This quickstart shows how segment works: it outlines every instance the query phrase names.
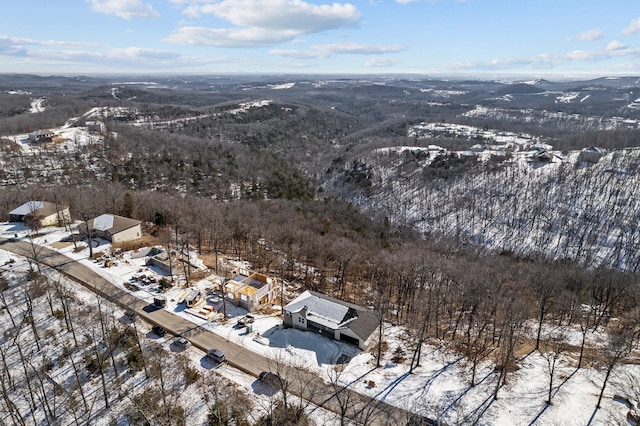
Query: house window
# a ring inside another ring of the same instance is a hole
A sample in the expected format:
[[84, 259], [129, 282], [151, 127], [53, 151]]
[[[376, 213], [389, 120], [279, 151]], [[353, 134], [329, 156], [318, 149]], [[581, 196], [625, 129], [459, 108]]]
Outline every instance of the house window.
[[300, 323], [305, 323], [305, 319], [303, 317], [299, 317], [298, 320]]

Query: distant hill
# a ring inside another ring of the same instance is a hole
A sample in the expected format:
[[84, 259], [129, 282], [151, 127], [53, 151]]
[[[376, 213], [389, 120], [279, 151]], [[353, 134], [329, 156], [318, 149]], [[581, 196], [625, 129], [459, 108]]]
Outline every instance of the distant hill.
[[530, 84], [522, 83], [515, 83], [506, 85], [496, 90], [495, 94], [499, 95], [514, 94], [532, 94], [544, 92], [545, 90], [536, 86]]

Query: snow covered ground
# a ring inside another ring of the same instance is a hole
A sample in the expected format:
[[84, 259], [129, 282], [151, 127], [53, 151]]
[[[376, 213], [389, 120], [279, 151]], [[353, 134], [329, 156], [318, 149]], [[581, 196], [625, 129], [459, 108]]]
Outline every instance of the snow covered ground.
[[[70, 127], [68, 125], [52, 130], [57, 149], [61, 149], [67, 152], [75, 152], [79, 147], [91, 144], [102, 143], [103, 137], [99, 135], [94, 135], [87, 131], [87, 129], [82, 127]], [[24, 153], [32, 153], [42, 149], [36, 144], [32, 143], [29, 139], [29, 134], [15, 134], [17, 135], [6, 136], [6, 138], [13, 141], [18, 144]]]
[[[347, 344], [330, 340], [315, 334], [281, 327], [281, 318], [276, 315], [257, 315], [252, 332], [235, 327], [236, 319], [247, 313], [242, 309], [227, 303], [228, 322], [204, 321], [188, 313], [175, 299], [181, 288], [166, 292], [168, 303], [167, 309], [251, 350], [272, 358], [298, 365], [303, 359], [305, 368], [315, 372], [326, 380], [338, 374], [340, 383], [356, 391], [408, 410], [452, 424], [520, 425], [626, 424], [627, 406], [612, 397], [617, 394], [633, 399], [626, 376], [633, 375], [640, 378], [640, 366], [627, 364], [614, 370], [614, 376], [607, 388], [601, 409], [595, 408], [604, 373], [593, 368], [576, 369], [575, 362], [568, 354], [560, 358], [554, 385], [552, 405], [546, 404], [549, 381], [546, 358], [541, 353], [533, 353], [521, 359], [518, 370], [510, 375], [497, 400], [492, 399], [496, 376], [490, 361], [480, 366], [476, 387], [469, 387], [470, 368], [461, 355], [448, 351], [439, 341], [424, 345], [419, 367], [410, 373], [407, 361], [395, 363], [391, 360], [398, 347], [402, 349], [407, 360], [411, 358], [411, 344], [405, 329], [386, 324], [384, 333], [388, 348], [383, 357], [382, 367], [376, 369], [374, 355]], [[115, 285], [125, 288], [123, 284], [142, 270], [147, 274], [160, 274], [145, 269], [145, 258], [128, 252], [120, 255], [110, 268], [88, 259], [88, 249], [75, 253], [72, 244], [59, 242], [69, 234], [61, 228], [46, 227], [35, 241], [61, 252], [93, 268]], [[215, 371], [255, 395], [256, 379], [227, 366]], [[24, 238], [29, 230], [18, 223], [1, 223], [0, 236]], [[316, 409], [312, 414], [316, 424], [333, 424], [337, 421], [333, 414]], [[194, 365], [201, 369], [202, 351], [190, 347], [186, 352]], [[195, 284], [204, 291], [221, 278], [212, 274]], [[150, 302], [155, 292], [150, 284], [146, 289], [132, 293]], [[222, 301], [214, 291], [207, 295], [207, 302], [216, 306], [216, 311], [220, 311]], [[344, 354], [350, 359], [341, 371], [336, 369], [335, 361]], [[0, 251], [0, 265], [6, 265], [14, 255]], [[574, 343], [580, 338], [577, 330], [567, 330], [567, 339]], [[111, 246], [102, 240], [93, 250], [108, 252]], [[171, 336], [156, 341], [171, 352]], [[589, 335], [589, 342], [601, 342], [603, 336]], [[88, 300], [94, 297], [77, 285], [78, 294], [85, 293]]]
[[46, 98], [37, 98], [32, 100], [31, 105], [29, 112], [32, 113], [39, 113], [44, 111], [45, 110], [45, 106]]
[[[277, 396], [254, 377], [246, 374], [226, 364], [213, 368], [202, 361], [204, 353], [191, 345], [182, 351], [172, 344], [173, 336], [158, 337], [151, 333], [151, 325], [138, 321], [137, 328], [144, 345], [153, 344], [167, 352], [167, 356], [179, 355], [187, 358], [191, 366], [204, 376], [218, 375], [233, 383], [240, 393], [251, 396], [253, 407], [252, 412], [248, 413], [249, 418], [255, 420], [265, 413], [268, 407], [273, 404], [272, 397]], [[50, 227], [42, 230], [42, 235], [33, 239], [38, 243], [62, 252], [93, 268], [103, 276], [115, 284], [132, 275], [144, 267], [144, 258], [129, 260], [127, 254], [126, 259], [110, 269], [88, 259], [88, 249], [74, 254], [72, 244], [61, 249], [60, 239], [69, 235], [62, 228]], [[192, 385], [180, 392], [179, 402], [186, 410], [185, 414], [190, 425], [205, 424], [209, 404], [203, 399], [201, 387]], [[30, 270], [26, 259], [4, 250], [0, 250], [0, 267], [5, 273], [5, 277], [15, 283]], [[81, 306], [96, 306], [96, 297], [92, 292], [60, 276], [55, 271], [47, 270], [46, 273], [64, 285], [73, 288], [74, 298]], [[127, 397], [120, 404], [113, 399], [107, 414], [99, 410], [92, 414], [91, 424], [102, 426], [110, 425], [124, 413]], [[335, 424], [339, 421], [336, 414], [310, 404], [306, 411], [314, 425]], [[29, 230], [19, 223], [0, 223], [0, 236], [6, 238], [24, 238], [29, 234]], [[55, 366], [49, 372], [49, 376], [58, 383], [66, 383], [74, 381], [70, 364]], [[145, 384], [144, 372], [140, 371], [134, 376], [120, 376], [121, 385], [132, 392]], [[89, 380], [85, 386], [85, 393], [88, 398], [100, 399], [100, 383], [96, 380]], [[48, 309], [34, 311], [35, 322], [39, 324], [50, 322], [50, 314]], [[220, 333], [235, 334], [240, 343], [244, 337], [231, 325], [218, 329]], [[111, 311], [113, 321], [125, 321], [122, 310], [116, 308]], [[107, 252], [110, 245], [96, 242], [95, 252]], [[28, 401], [24, 400], [17, 403], [20, 412], [29, 412]], [[243, 315], [247, 312], [229, 305], [229, 313], [236, 316]], [[149, 292], [139, 291], [134, 293], [144, 299], [150, 299]], [[70, 416], [60, 424], [75, 424]], [[272, 318], [266, 318], [261, 324], [276, 323]], [[61, 339], [55, 338], [55, 344], [62, 344]], [[1, 313], [3, 320], [7, 324], [5, 313]], [[84, 365], [81, 356], [76, 362]], [[37, 418], [44, 417], [44, 413], [37, 413]], [[37, 352], [28, 355], [42, 356]], [[215, 329], [210, 323], [208, 328]], [[46, 353], [51, 354], [51, 348]]]

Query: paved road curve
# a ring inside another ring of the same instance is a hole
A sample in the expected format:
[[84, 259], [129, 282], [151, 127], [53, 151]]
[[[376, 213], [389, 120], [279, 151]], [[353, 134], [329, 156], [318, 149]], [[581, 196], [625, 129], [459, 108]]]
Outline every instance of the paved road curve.
[[[226, 355], [228, 364], [255, 377], [263, 371], [273, 370], [274, 362], [259, 354], [246, 349], [212, 332], [199, 327], [187, 320], [164, 309], [160, 309], [141, 300], [106, 280], [90, 268], [64, 255], [45, 247], [37, 246], [35, 251], [31, 243], [0, 238], [0, 248], [33, 259], [37, 257], [39, 262], [56, 269], [84, 286], [109, 300], [124, 309], [136, 311], [144, 321], [161, 326], [173, 334], [185, 336], [196, 347], [204, 351], [213, 348], [221, 349]], [[346, 388], [337, 389], [324, 382], [316, 375], [303, 371], [296, 371], [296, 380], [290, 382], [287, 389], [289, 393], [301, 396], [314, 404], [342, 415], [358, 423], [364, 423], [372, 425], [407, 425], [411, 414], [406, 411], [377, 400], [372, 399]], [[414, 424], [433, 424], [425, 418], [425, 423], [411, 423]]]

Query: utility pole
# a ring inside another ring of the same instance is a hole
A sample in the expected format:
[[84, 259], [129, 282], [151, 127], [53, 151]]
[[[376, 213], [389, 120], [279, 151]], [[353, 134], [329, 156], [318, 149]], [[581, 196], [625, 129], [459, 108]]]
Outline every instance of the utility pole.
[[223, 312], [225, 322], [227, 318], [226, 305], [226, 284], [228, 281], [228, 272], [225, 272], [225, 277], [223, 280], [221, 291], [222, 292]]
[[284, 276], [283, 278], [284, 272], [284, 262], [280, 262], [280, 279], [281, 283], [280, 296], [281, 316], [282, 314], [284, 318]]

